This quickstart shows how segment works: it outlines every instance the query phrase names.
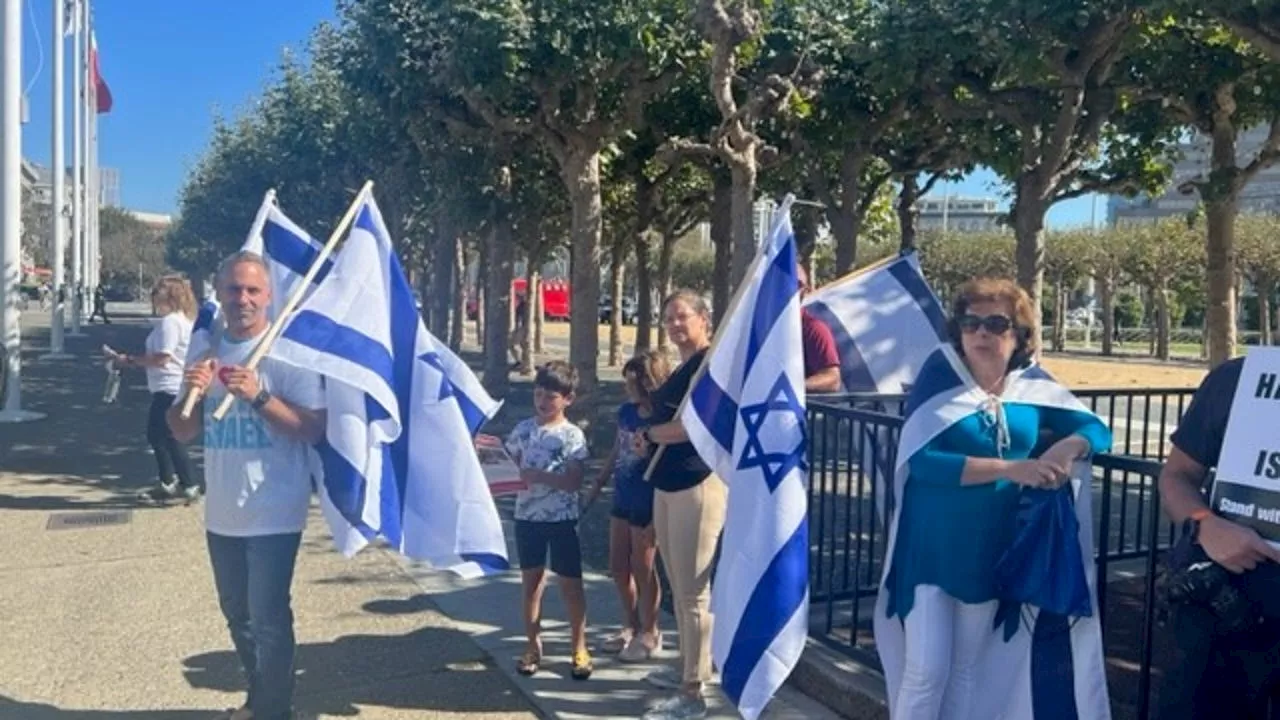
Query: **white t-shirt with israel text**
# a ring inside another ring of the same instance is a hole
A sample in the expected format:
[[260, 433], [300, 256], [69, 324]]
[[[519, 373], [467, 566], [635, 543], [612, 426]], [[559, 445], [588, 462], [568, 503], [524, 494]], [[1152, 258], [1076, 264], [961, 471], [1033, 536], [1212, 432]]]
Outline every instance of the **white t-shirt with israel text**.
[[[216, 375], [203, 402], [204, 471], [206, 480], [205, 522], [207, 531], [221, 535], [242, 537], [301, 532], [306, 524], [312, 486], [308, 444], [278, 433], [249, 402], [237, 399], [221, 421], [215, 421], [211, 415], [228, 392]], [[259, 383], [274, 396], [302, 408], [317, 409], [323, 406], [322, 384], [319, 374], [272, 359], [269, 354], [258, 366]], [[237, 341], [224, 335], [216, 352], [217, 366], [245, 365], [259, 338]]]

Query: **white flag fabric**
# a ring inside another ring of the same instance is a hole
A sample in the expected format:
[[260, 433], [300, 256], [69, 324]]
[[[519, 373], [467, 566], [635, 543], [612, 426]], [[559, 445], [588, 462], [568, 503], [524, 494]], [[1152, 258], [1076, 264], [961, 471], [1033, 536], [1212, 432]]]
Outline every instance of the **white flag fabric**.
[[701, 458], [728, 484], [728, 502], [721, 551], [712, 587], [712, 652], [726, 693], [746, 720], [756, 719], [793, 669], [805, 645], [808, 625], [808, 551], [805, 392], [796, 247], [789, 216], [792, 198], [788, 197], [776, 212], [769, 237], [745, 279], [738, 304], [722, 324], [702, 374], [693, 385], [680, 418]]
[[[323, 246], [286, 216], [276, 205], [271, 197], [264, 198], [241, 250], [255, 253], [263, 257], [269, 272], [272, 295], [268, 316], [273, 320], [278, 317], [294, 288], [302, 279], [314, 262]], [[222, 328], [222, 322], [216, 297], [208, 300], [203, 304], [193, 324], [188, 353], [189, 357], [201, 357], [215, 347]], [[312, 285], [317, 285], [329, 274], [334, 261], [330, 256], [317, 273]]]
[[[1111, 717], [1101, 630], [1097, 609], [1096, 566], [1093, 562], [1092, 470], [1090, 463], [1082, 461], [1074, 465], [1072, 484], [1080, 550], [1093, 611], [1091, 616], [1066, 618], [1029, 606], [1018, 610], [1011, 623], [999, 621], [986, 640], [975, 686], [982, 689], [971, 717], [998, 720], [1022, 720], [1040, 717], [1070, 717], [1082, 720], [1107, 720]], [[949, 344], [943, 344], [927, 357], [918, 383], [910, 392], [892, 476], [881, 475], [876, 490], [882, 521], [887, 523], [888, 542], [873, 622], [875, 640], [885, 677], [891, 714], [900, 688], [905, 667], [905, 633], [902, 619], [888, 616], [888, 581], [897, 538], [899, 513], [911, 457], [949, 427], [979, 411], [988, 398]], [[1001, 402], [1027, 404], [1079, 413], [1089, 422], [1104, 423], [1037, 364], [1009, 374]]]
[[324, 377], [327, 412], [326, 438], [317, 446], [324, 472], [319, 487], [321, 506], [338, 548], [349, 557], [379, 536], [405, 556], [472, 578], [509, 567], [500, 519], [474, 446], [473, 432], [501, 406], [486, 394], [471, 370], [426, 330], [373, 196], [366, 189], [351, 230], [327, 279], [299, 306], [271, 351], [274, 358], [319, 372]]
[[915, 378], [923, 361], [946, 336], [946, 322], [940, 303], [923, 276], [916, 253], [910, 252], [883, 266], [836, 281], [813, 292], [806, 298], [804, 306], [831, 329], [839, 351], [843, 385], [846, 392], [902, 393], [905, 385]]

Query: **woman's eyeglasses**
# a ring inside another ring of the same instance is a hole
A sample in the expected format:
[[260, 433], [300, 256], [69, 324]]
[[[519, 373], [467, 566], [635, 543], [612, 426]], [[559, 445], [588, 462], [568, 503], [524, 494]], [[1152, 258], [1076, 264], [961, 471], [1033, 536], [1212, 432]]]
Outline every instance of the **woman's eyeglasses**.
[[1013, 321], [1005, 315], [980, 316], [972, 314], [966, 314], [960, 318], [959, 325], [962, 331], [968, 333], [976, 332], [980, 328], [984, 328], [989, 332], [996, 335], [1003, 335], [1013, 327]]

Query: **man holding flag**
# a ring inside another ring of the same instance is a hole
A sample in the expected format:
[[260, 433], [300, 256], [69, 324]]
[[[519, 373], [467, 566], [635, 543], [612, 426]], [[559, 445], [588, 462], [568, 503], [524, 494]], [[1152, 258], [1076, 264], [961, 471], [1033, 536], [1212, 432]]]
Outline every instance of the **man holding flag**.
[[[256, 370], [243, 365], [267, 331], [272, 292], [269, 267], [260, 255], [240, 250], [221, 263], [216, 282], [225, 336], [208, 357], [189, 356], [185, 385], [203, 396], [200, 411], [184, 419], [179, 401], [167, 414], [169, 425], [180, 443], [203, 436], [206, 484], [205, 525], [218, 600], [249, 683], [247, 703], [229, 715], [232, 720], [282, 720], [291, 717], [295, 644], [290, 589], [300, 539], [307, 520], [311, 486], [308, 447], [323, 438], [326, 419], [319, 375], [268, 356]], [[239, 400], [230, 414], [218, 421], [208, 414], [229, 393]]]
[[694, 382], [680, 416], [697, 453], [728, 485], [728, 507], [712, 596], [714, 661], [721, 671], [723, 689], [746, 720], [756, 719], [798, 662], [807, 634], [808, 596], [808, 550], [805, 403], [805, 366], [802, 352], [801, 299], [795, 240], [789, 217], [792, 198], [788, 197], [777, 211], [771, 231], [730, 310], [704, 365], [706, 371]]

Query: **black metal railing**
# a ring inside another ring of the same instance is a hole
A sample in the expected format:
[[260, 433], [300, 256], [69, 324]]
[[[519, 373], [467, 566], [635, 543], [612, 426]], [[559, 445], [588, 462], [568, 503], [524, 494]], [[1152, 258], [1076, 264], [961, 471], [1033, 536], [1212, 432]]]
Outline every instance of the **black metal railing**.
[[[809, 480], [811, 635], [859, 660], [878, 667], [872, 635], [872, 614], [885, 556], [884, 510], [893, 506], [891, 475], [902, 421], [900, 396], [863, 395], [815, 399], [809, 401]], [[1149, 714], [1155, 614], [1155, 571], [1159, 556], [1173, 539], [1173, 528], [1160, 520], [1158, 476], [1170, 431], [1185, 409], [1190, 390], [1081, 391], [1079, 397], [1105, 419], [1124, 418], [1129, 425], [1122, 441], [1112, 425], [1118, 449], [1133, 448], [1144, 455], [1104, 454], [1094, 457], [1093, 505], [1100, 618], [1104, 624], [1112, 698], [1118, 715], [1146, 719]], [[1115, 611], [1124, 617], [1114, 626], [1105, 619]], [[1147, 428], [1148, 419], [1160, 427]]]

